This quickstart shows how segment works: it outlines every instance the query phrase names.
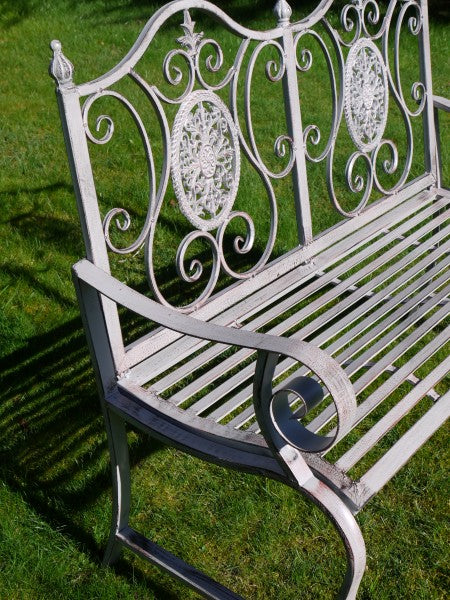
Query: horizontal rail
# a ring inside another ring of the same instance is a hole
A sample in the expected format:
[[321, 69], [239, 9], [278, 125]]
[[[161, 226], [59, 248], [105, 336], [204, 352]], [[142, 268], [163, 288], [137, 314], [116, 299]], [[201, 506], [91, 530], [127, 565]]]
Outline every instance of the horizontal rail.
[[433, 104], [436, 109], [443, 110], [446, 112], [450, 112], [450, 100], [441, 96], [435, 96], [437, 95], [433, 96]]
[[116, 539], [124, 546], [170, 574], [192, 588], [202, 596], [211, 600], [243, 600], [243, 598], [204, 574], [190, 565], [142, 535], [130, 527], [125, 527], [116, 535]]

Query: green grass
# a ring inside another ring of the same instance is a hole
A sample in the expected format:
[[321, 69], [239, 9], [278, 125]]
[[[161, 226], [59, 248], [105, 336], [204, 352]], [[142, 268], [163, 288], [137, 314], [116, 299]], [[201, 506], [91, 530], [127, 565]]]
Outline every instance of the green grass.
[[[130, 47], [156, 4], [127, 0], [0, 1], [1, 110], [0, 135], [0, 226], [2, 245], [0, 261], [0, 600], [90, 598], [159, 599], [193, 598], [195, 594], [128, 552], [112, 570], [99, 566], [110, 526], [110, 479], [106, 440], [84, 337], [70, 277], [70, 266], [84, 254], [52, 82], [46, 74], [50, 53], [47, 43], [54, 38], [62, 40], [65, 53], [74, 63], [77, 83], [93, 78], [112, 67]], [[339, 587], [345, 561], [339, 538], [322, 513], [309, 502], [278, 483], [223, 470], [164, 447], [130, 431], [133, 478], [132, 525], [249, 598], [263, 599], [330, 598]], [[437, 434], [358, 517], [368, 548], [368, 568], [361, 587], [360, 600], [446, 598], [447, 553], [445, 431]], [[110, 148], [95, 148], [94, 159], [104, 209], [115, 207], [126, 193], [138, 224], [143, 219], [144, 162], [134, 135], [119, 126]], [[170, 266], [177, 243], [187, 231], [175, 202], [164, 204], [156, 264], [157, 273], [169, 296], [181, 293]], [[436, 3], [431, 28], [435, 93], [449, 96], [448, 30]], [[283, 131], [277, 104], [280, 88], [256, 79], [255, 121], [271, 139]], [[238, 202], [253, 212], [258, 237], [256, 247], [260, 252], [267, 237], [267, 205], [260, 209], [253, 201], [264, 192], [259, 178], [246, 169]], [[227, 1], [230, 12], [247, 26], [271, 27], [271, 2]], [[281, 200], [279, 239], [275, 248], [276, 255], [296, 244], [289, 185], [283, 183], [275, 188]], [[324, 202], [323, 165], [311, 171], [315, 232], [331, 225], [336, 218], [329, 202]], [[316, 98], [313, 78], [304, 91], [314, 110], [305, 119], [326, 125], [327, 99]], [[121, 262], [115, 266], [130, 281], [138, 281], [143, 258], [140, 253], [126, 270]], [[175, 23], [169, 27], [155, 55], [164, 55], [181, 33]], [[225, 59], [236, 47], [230, 35], [223, 36]], [[318, 74], [324, 73], [325, 64], [318, 59]], [[106, 180], [105, 157], [108, 169], [116, 173]], [[155, 161], [161, 164], [156, 143]], [[272, 161], [270, 148], [263, 157]], [[211, 25], [209, 35], [219, 35]], [[149, 130], [155, 125], [147, 115]], [[151, 70], [151, 59], [142, 68]], [[302, 15], [312, 6], [304, 4]], [[280, 169], [279, 160], [270, 165]]]

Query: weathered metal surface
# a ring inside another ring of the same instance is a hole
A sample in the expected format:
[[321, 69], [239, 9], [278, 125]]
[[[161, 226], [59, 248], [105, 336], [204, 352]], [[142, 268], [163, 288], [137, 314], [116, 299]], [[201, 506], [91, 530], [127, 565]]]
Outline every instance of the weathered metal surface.
[[[330, 321], [359, 301], [368, 292], [416, 259], [438, 240], [445, 236], [445, 231], [437, 234], [435, 240], [425, 242], [385, 272], [379, 274], [338, 304], [332, 307], [295, 333], [293, 337], [304, 338], [323, 326], [324, 322]], [[354, 282], [368, 275], [366, 271], [359, 271], [342, 282], [339, 290], [335, 288], [323, 293], [319, 298], [311, 302], [304, 308], [289, 316], [280, 323], [268, 330], [269, 333], [279, 335], [285, 333], [291, 327], [335, 299], [339, 291], [346, 291]], [[204, 375], [197, 378], [192, 384], [188, 384], [171, 398], [172, 402], [179, 404], [200, 390], [202, 385], [206, 386], [225, 372], [235, 367], [249, 356], [248, 352], [242, 351], [223, 361]], [[278, 303], [275, 308], [245, 325], [246, 329], [257, 329], [293, 306], [303, 298], [320, 290], [337, 273], [333, 269], [322, 279], [318, 279], [302, 289], [296, 299], [295, 294], [291, 294], [286, 304]], [[390, 250], [371, 263], [373, 269], [383, 264], [388, 260], [395, 257], [404, 249], [409, 247], [411, 242], [430, 232], [437, 225], [428, 223], [394, 248]], [[381, 247], [386, 247], [397, 235], [391, 234], [382, 237], [381, 244], [374, 244], [368, 247], [338, 268], [342, 272], [353, 267], [369, 257]], [[376, 303], [374, 299], [366, 305], [361, 305], [356, 314], [347, 315], [344, 323], [340, 322], [327, 329], [327, 336], [331, 337], [337, 333], [340, 327], [344, 327], [359, 318]], [[414, 277], [421, 269], [431, 264], [435, 258], [426, 256], [423, 263], [416, 266], [405, 276], [400, 277], [398, 281], [391, 284], [387, 293], [406, 282], [410, 278]], [[252, 367], [248, 366], [224, 384], [228, 389], [237, 386], [247, 377], [251, 377]], [[216, 386], [209, 402], [206, 397], [191, 408], [199, 413], [218, 399], [221, 389]], [[445, 247], [438, 250], [433, 256], [437, 257], [445, 251]], [[443, 222], [449, 214], [438, 217], [438, 222]], [[383, 292], [379, 292], [378, 301], [383, 298]], [[199, 365], [204, 363], [201, 357], [197, 359]]]
[[450, 370], [450, 357], [446, 357], [448, 358], [442, 362], [430, 373], [423, 379], [393, 408], [382, 418], [343, 455], [339, 459], [336, 463], [337, 467], [345, 471], [349, 470], [388, 432], [431, 390], [439, 381], [443, 379]]
[[[444, 360], [421, 379], [415, 372], [450, 340], [450, 327], [443, 327], [449, 316], [450, 197], [441, 186], [437, 110], [449, 110], [450, 102], [432, 95], [426, 2], [391, 0], [383, 16], [376, 1], [353, 0], [340, 10], [340, 24], [326, 16], [333, 2], [325, 0], [307, 18], [294, 23], [288, 1], [278, 0], [274, 8], [277, 27], [258, 32], [235, 23], [221, 9], [204, 0], [174, 0], [155, 13], [128, 54], [115, 68], [93, 81], [75, 86], [73, 66], [55, 40], [50, 74], [54, 78], [88, 259], [74, 266], [74, 279], [95, 367], [107, 427], [113, 475], [114, 510], [105, 563], [115, 561], [124, 545], [170, 572], [208, 598], [238, 598], [129, 528], [130, 475], [124, 422], [130, 422], [164, 442], [212, 462], [278, 479], [307, 495], [330, 517], [345, 543], [348, 567], [341, 594], [354, 599], [365, 567], [365, 544], [352, 513], [356, 513], [393, 475], [447, 417], [449, 396], [437, 393], [450, 365]], [[89, 144], [106, 147], [116, 134], [113, 117], [102, 113], [92, 126], [92, 114], [103, 97], [117, 104], [130, 116], [142, 142], [149, 185], [145, 220], [133, 241], [119, 245], [120, 233], [131, 230], [132, 214], [122, 201], [102, 215], [90, 160]], [[155, 234], [171, 180], [188, 232], [180, 241], [175, 259], [179, 279], [188, 287], [203, 284], [196, 298], [175, 310], [162, 293], [154, 268]], [[231, 222], [243, 224], [243, 234], [234, 236], [233, 252], [239, 257], [255, 250], [256, 220], [238, 205], [241, 165], [245, 160], [262, 183], [269, 227], [259, 258], [245, 271], [232, 268], [223, 246]], [[267, 164], [253, 115], [252, 83], [260, 70], [271, 86], [282, 87], [285, 128], [269, 141], [277, 169]], [[425, 397], [436, 404], [356, 483], [346, 473]], [[308, 163], [322, 164], [330, 203], [346, 220], [313, 238]], [[314, 70], [319, 54], [327, 67], [328, 81], [323, 83], [332, 104], [327, 134], [305, 116], [304, 75]], [[291, 178], [299, 246], [270, 262], [278, 226], [277, 180]], [[176, 15], [181, 32], [159, 66], [168, 87], [163, 88], [139, 72], [139, 62], [161, 27]], [[125, 286], [110, 274], [109, 253], [127, 256], [144, 248], [145, 271], [155, 302]], [[332, 464], [325, 455], [332, 446], [338, 451], [360, 422], [406, 382], [412, 388]], [[164, 155], [161, 165], [153, 158], [154, 133], [128, 96], [114, 87], [123, 77], [142, 92], [159, 125]], [[405, 98], [399, 55], [402, 34], [418, 38], [420, 78], [411, 84], [411, 98]], [[207, 38], [192, 17], [194, 11], [220, 21], [238, 40], [227, 68], [220, 39]], [[123, 306], [157, 324], [157, 328], [125, 347], [116, 305]], [[424, 172], [413, 181], [410, 172], [414, 155], [413, 122], [423, 120]], [[404, 153], [386, 135], [392, 108], [401, 116], [406, 144]], [[346, 124], [353, 147], [341, 165], [336, 159], [340, 135]], [[204, 257], [185, 260], [199, 239], [209, 246], [211, 267], [208, 274]], [[216, 294], [220, 275], [236, 280]], [[378, 387], [357, 403], [357, 396], [379, 379]], [[348, 191], [334, 184], [340, 176]], [[263, 59], [269, 49], [274, 59]]]
[[[299, 242], [304, 246], [313, 243], [307, 162], [324, 163], [330, 200], [343, 216], [358, 216], [376, 190], [389, 197], [403, 188], [410, 174], [413, 152], [412, 120], [424, 116], [424, 134], [431, 148], [436, 146], [432, 103], [427, 101], [431, 86], [425, 16], [419, 3], [414, 1], [404, 4], [391, 0], [384, 17], [375, 1], [369, 9], [359, 0], [346, 5], [341, 12], [341, 24], [333, 27], [324, 15], [331, 2], [323, 2], [309, 18], [291, 24], [291, 10], [286, 2], [277, 3], [275, 9], [278, 27], [262, 33], [241, 27], [213, 5], [205, 1], [177, 0], [160, 9], [149, 21], [135, 45], [121, 63], [104, 76], [85, 84], [74, 86], [72, 65], [64, 56], [59, 42], [53, 41], [54, 58], [51, 71], [63, 95], [70, 91], [78, 98], [86, 97], [82, 110], [86, 137], [92, 144], [107, 145], [114, 136], [114, 120], [106, 114], [97, 118], [96, 127], [107, 125], [106, 133], [99, 138], [89, 127], [89, 109], [103, 97], [115, 99], [132, 117], [139, 132], [147, 160], [149, 188], [147, 216], [140, 232], [131, 244], [120, 246], [111, 242], [111, 234], [130, 230], [131, 218], [128, 209], [122, 206], [110, 209], [103, 219], [104, 243], [112, 253], [130, 254], [145, 246], [147, 278], [155, 298], [162, 303], [168, 304], [155, 275], [153, 262], [155, 232], [171, 175], [182, 212], [194, 229], [180, 241], [176, 259], [179, 277], [185, 284], [204, 283], [203, 289], [194, 300], [178, 309], [184, 312], [197, 311], [212, 296], [221, 273], [240, 279], [252, 278], [265, 267], [275, 242], [279, 211], [273, 180], [292, 176]], [[239, 272], [231, 268], [223, 248], [224, 234], [232, 220], [240, 223], [245, 233], [235, 238], [234, 252], [247, 255], [254, 246], [255, 228], [253, 217], [245, 211], [232, 209], [239, 183], [240, 146], [246, 159], [261, 179], [266, 191], [271, 223], [265, 249], [253, 267]], [[265, 63], [265, 75], [270, 83], [282, 82], [287, 130], [274, 139], [274, 154], [280, 161], [281, 169], [276, 171], [267, 166], [255, 135], [251, 94], [254, 72], [260, 68], [264, 48], [273, 48], [279, 56]], [[327, 63], [332, 110], [330, 131], [324, 148], [319, 154], [314, 151], [323, 134], [315, 123], [303, 124], [299, 91], [304, 73], [314, 69], [314, 54], [309, 48], [313, 40]], [[164, 58], [162, 68], [167, 83], [173, 88], [174, 96], [168, 94], [138, 73], [138, 63], [163, 24], [175, 14], [183, 16], [180, 26], [184, 34], [176, 39], [175, 46]], [[151, 142], [141, 116], [131, 101], [111, 87], [126, 76], [143, 90], [160, 125], [167, 156], [160, 172], [156, 172]], [[408, 15], [408, 34], [419, 37], [421, 80], [413, 83], [410, 94], [418, 105], [413, 111], [404, 97], [399, 63], [399, 38]], [[226, 69], [221, 44], [198, 30], [190, 12], [191, 8], [219, 18], [241, 41], [230, 68]], [[345, 117], [356, 150], [347, 159], [345, 169], [348, 195], [355, 198], [356, 208], [343, 208], [346, 198], [336, 191], [335, 155], [339, 128]], [[388, 96], [401, 114], [408, 143], [403, 168], [395, 141], [383, 137], [389, 114]], [[186, 253], [199, 238], [209, 247], [213, 265], [209, 276], [200, 257], [194, 258], [189, 268], [183, 263]], [[211, 108], [227, 126], [217, 138], [218, 128], [207, 131], [206, 121], [188, 136], [186, 128], [201, 122], [200, 113], [212, 115]], [[427, 152], [427, 172], [436, 180], [438, 173], [434, 158]], [[68, 144], [74, 162], [82, 167], [83, 158], [75, 144]], [[172, 130], [167, 112], [169, 104], [179, 107]], [[397, 182], [387, 188], [381, 183], [383, 175], [397, 176]], [[222, 76], [214, 85], [208, 82], [204, 71]], [[244, 109], [239, 106], [238, 97], [241, 84], [244, 88]], [[220, 91], [228, 91], [228, 107], [217, 96]], [[389, 56], [389, 40], [394, 37], [392, 65]], [[194, 150], [196, 136], [203, 138], [200, 146]], [[203, 61], [205, 46], [211, 53]]]
[[[217, 298], [217, 303], [212, 301], [196, 313], [196, 317], [202, 320], [209, 320], [213, 319], [215, 323], [223, 325], [232, 325], [248, 319], [256, 312], [260, 311], [297, 287], [300, 282], [305, 282], [317, 272], [330, 266], [336, 261], [336, 257], [344, 258], [353, 251], [372, 240], [388, 225], [393, 225], [404, 218], [405, 212], [413, 214], [418, 209], [436, 201], [441, 207], [445, 206], [445, 200], [441, 205], [436, 197], [423, 193], [401, 206], [375, 220], [363, 221], [360, 227], [354, 230], [346, 227], [348, 222], [341, 225], [338, 230], [333, 230], [324, 237], [323, 244], [317, 250], [322, 252], [316, 256], [309, 253], [305, 256], [301, 248], [298, 253], [290, 254], [277, 264], [269, 266], [250, 281], [243, 282], [237, 295], [233, 286]], [[204, 343], [199, 342], [195, 349], [190, 340], [182, 340], [174, 346], [169, 345], [181, 336], [175, 332], [157, 332], [127, 347], [130, 368], [136, 364], [133, 372], [136, 381], [144, 383], [149, 370], [157, 376], [162, 372], [160, 367], [169, 368], [178, 362], [180, 356], [185, 357], [186, 345], [190, 353], [201, 348]], [[411, 221], [417, 224], [421, 222], [422, 217], [418, 215]], [[177, 360], [171, 364], [174, 354], [177, 353]], [[144, 359], [151, 354], [155, 354], [154, 358]], [[270, 285], [275, 280], [276, 286]], [[288, 305], [284, 304], [283, 308], [287, 309]], [[263, 325], [265, 321], [254, 327]], [[431, 212], [437, 212], [434, 207]], [[299, 295], [295, 300], [300, 300]]]
[[[403, 299], [413, 292], [431, 277], [435, 276], [443, 267], [439, 265], [430, 275], [423, 276], [422, 281], [417, 280], [405, 289], [405, 295], [395, 296], [389, 304], [383, 303], [383, 296], [372, 297], [373, 301], [382, 303], [379, 309], [371, 314], [371, 319], [361, 320], [359, 318], [363, 312], [357, 309], [339, 320], [336, 325], [336, 329], [344, 331], [351, 323], [356, 322], [344, 335], [339, 336], [337, 340], [327, 346], [327, 352], [334, 354], [341, 348], [350, 344], [347, 348], [336, 356], [341, 364], [345, 364], [351, 361], [352, 356], [361, 350], [365, 345], [373, 340], [375, 333], [371, 328], [371, 320], [374, 324], [379, 318], [389, 314], [389, 319], [384, 319], [376, 333], [382, 333], [384, 328], [389, 328], [403, 318], [405, 314], [430, 295], [436, 287], [446, 282], [447, 273], [437, 280], [435, 285], [430, 284], [424, 288], [423, 292], [416, 295], [394, 312], [389, 312], [398, 304], [402, 304]], [[228, 425], [240, 427], [248, 421], [254, 413], [253, 407], [249, 407], [236, 416]], [[234, 409], [248, 399], [249, 389], [238, 393], [232, 403]], [[334, 334], [327, 331], [314, 337], [314, 344], [321, 345]], [[224, 404], [214, 413], [209, 415], [220, 420], [231, 409]], [[320, 427], [322, 422], [321, 417], [317, 417], [317, 422], [313, 421], [309, 426], [314, 429]], [[354, 338], [357, 338], [355, 342], [351, 343]], [[432, 263], [433, 256], [429, 262]], [[367, 334], [363, 332], [368, 329]]]
[[440, 398], [441, 399], [432, 406], [400, 439], [361, 479], [361, 483], [365, 486], [368, 491], [367, 496], [364, 500], [366, 501], [383, 487], [392, 477], [411, 457], [424, 443], [450, 416], [450, 390]]

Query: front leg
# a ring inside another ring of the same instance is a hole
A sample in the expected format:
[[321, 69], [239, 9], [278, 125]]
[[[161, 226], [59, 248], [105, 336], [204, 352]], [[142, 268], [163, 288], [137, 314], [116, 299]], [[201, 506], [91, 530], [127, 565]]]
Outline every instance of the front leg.
[[112, 564], [118, 560], [122, 549], [122, 544], [117, 538], [117, 534], [123, 529], [128, 526], [130, 505], [130, 473], [129, 462], [128, 443], [124, 419], [105, 407], [104, 412], [105, 423], [107, 431], [111, 465], [113, 489], [113, 508], [109, 541], [104, 555], [103, 562], [105, 566]]
[[[330, 518], [344, 543], [347, 559], [347, 572], [338, 597], [350, 600], [355, 599], [365, 569], [366, 561], [365, 543], [358, 525], [351, 511], [337, 495], [324, 483], [316, 478], [302, 456], [300, 449], [294, 446], [286, 436], [301, 432], [293, 427], [291, 431], [288, 424], [277, 422], [277, 417], [286, 418], [283, 412], [276, 408], [277, 401], [272, 389], [272, 382], [279, 354], [259, 351], [255, 376], [254, 393], [255, 412], [262, 432], [269, 446], [294, 487], [307, 496]], [[325, 446], [328, 442], [321, 437], [316, 440], [306, 434], [302, 440], [311, 446]], [[311, 380], [312, 397], [317, 382]], [[328, 443], [333, 444], [334, 438]]]

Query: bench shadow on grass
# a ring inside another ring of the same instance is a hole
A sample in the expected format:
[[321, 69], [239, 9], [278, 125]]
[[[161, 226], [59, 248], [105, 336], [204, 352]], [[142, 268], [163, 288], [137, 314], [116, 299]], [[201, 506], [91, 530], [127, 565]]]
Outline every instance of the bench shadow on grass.
[[[53, 527], [72, 539], [95, 562], [100, 563], [108, 532], [106, 527], [101, 547], [81, 522], [83, 513], [104, 493], [109, 493], [111, 484], [106, 436], [80, 318], [75, 318], [43, 334], [30, 338], [26, 347], [12, 353], [0, 361], [2, 384], [0, 395], [0, 476], [10, 488], [21, 495], [32, 509]], [[132, 466], [162, 448], [161, 444], [144, 436], [139, 436], [133, 446], [131, 457]], [[159, 598], [177, 599], [133, 566], [133, 577], [139, 580]], [[126, 578], [130, 578], [130, 566], [125, 557], [114, 566], [115, 571]]]
[[[104, 517], [103, 541], [97, 542], [86, 523], [86, 514], [94, 512], [101, 496], [111, 494], [111, 480], [106, 435], [85, 336], [72, 295], [46, 281], [34, 267], [27, 267], [12, 261], [3, 267], [12, 281], [25, 280], [28, 286], [67, 310], [67, 320], [62, 324], [48, 328], [47, 332], [29, 338], [25, 345], [0, 358], [0, 478], [52, 527], [74, 541], [99, 567], [109, 531], [109, 517]], [[9, 224], [21, 238], [27, 239], [39, 230], [39, 237], [52, 250], [53, 256], [75, 256], [80, 242], [77, 224], [52, 217], [44, 218], [32, 210], [10, 217]], [[130, 580], [130, 574], [160, 598], [177, 600], [174, 596], [133, 564], [132, 570], [126, 554], [114, 567], [115, 572]], [[163, 449], [164, 445], [143, 435], [133, 437], [130, 459], [132, 468], [151, 455]], [[168, 299], [174, 299], [181, 292], [173, 269], [160, 267], [156, 274], [157, 280], [165, 280]], [[7, 195], [14, 196], [29, 193], [31, 197], [44, 192], [68, 191], [70, 187], [60, 182], [47, 186], [29, 189], [9, 190]], [[124, 315], [124, 322], [136, 333], [143, 323], [129, 315]], [[210, 253], [206, 251], [198, 257], [205, 266], [211, 261]], [[260, 257], [256, 249], [246, 257], [251, 262]], [[225, 236], [226, 247], [232, 247], [233, 237]], [[105, 507], [110, 511], [110, 502], [105, 500]], [[163, 220], [163, 226], [170, 229], [170, 225]], [[148, 288], [140, 290], [148, 294]]]
[[[33, 268], [11, 262], [3, 267], [12, 281], [25, 280], [28, 286], [67, 310], [68, 316], [64, 323], [51, 327], [43, 334], [30, 337], [25, 345], [0, 359], [0, 478], [52, 527], [74, 541], [77, 547], [86, 553], [99, 568], [109, 531], [109, 516], [104, 518], [103, 540], [98, 543], [85, 523], [86, 514], [93, 511], [101, 496], [110, 496], [111, 480], [106, 435], [85, 336], [72, 296], [50, 284]], [[39, 238], [53, 249], [53, 255], [73, 256], [80, 243], [77, 225], [51, 217], [45, 218], [32, 211], [13, 216], [8, 222], [24, 240], [39, 231]], [[129, 553], [114, 566], [114, 571], [128, 580], [134, 578], [161, 599], [176, 600], [177, 596], [164, 589], [134, 564], [130, 568]], [[132, 468], [151, 455], [163, 449], [164, 445], [143, 435], [133, 437], [130, 460]], [[172, 269], [160, 268], [156, 274], [158, 280], [166, 280], [168, 296], [174, 298], [180, 293], [179, 284]], [[71, 189], [59, 182], [42, 188], [9, 190], [7, 195], [36, 194]], [[126, 313], [123, 323], [136, 333], [144, 322]], [[199, 258], [205, 265], [212, 259], [205, 251]], [[231, 247], [233, 238], [226, 236], [226, 243]], [[109, 512], [111, 503], [106, 500], [105, 505]]]

